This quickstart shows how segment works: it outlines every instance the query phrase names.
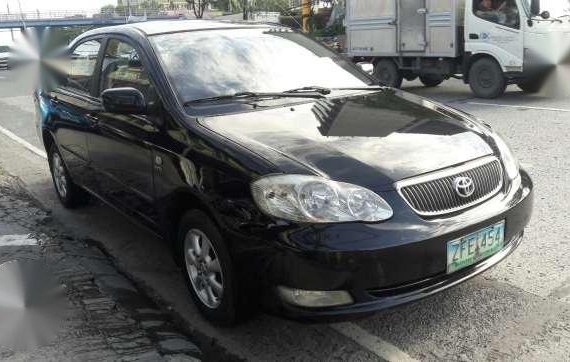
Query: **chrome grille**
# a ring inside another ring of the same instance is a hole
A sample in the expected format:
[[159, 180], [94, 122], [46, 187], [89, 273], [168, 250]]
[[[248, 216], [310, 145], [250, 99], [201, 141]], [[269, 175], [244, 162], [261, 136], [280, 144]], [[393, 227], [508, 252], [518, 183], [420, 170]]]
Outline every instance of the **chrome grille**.
[[[400, 194], [416, 213], [426, 216], [432, 216], [455, 212], [478, 204], [494, 196], [503, 186], [503, 174], [501, 165], [496, 157], [486, 157], [481, 159], [453, 168], [398, 182], [396, 186]], [[460, 197], [454, 187], [454, 180], [459, 177], [468, 177], [472, 179], [476, 190], [468, 197]]]

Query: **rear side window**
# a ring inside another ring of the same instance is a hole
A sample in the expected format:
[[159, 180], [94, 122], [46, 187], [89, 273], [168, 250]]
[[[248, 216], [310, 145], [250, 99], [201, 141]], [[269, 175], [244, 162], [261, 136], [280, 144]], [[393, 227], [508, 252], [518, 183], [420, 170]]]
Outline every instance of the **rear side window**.
[[66, 80], [65, 87], [73, 89], [83, 93], [90, 93], [94, 80], [94, 75], [99, 52], [101, 45], [101, 40], [89, 40], [77, 46], [73, 51], [68, 61], [65, 71]]

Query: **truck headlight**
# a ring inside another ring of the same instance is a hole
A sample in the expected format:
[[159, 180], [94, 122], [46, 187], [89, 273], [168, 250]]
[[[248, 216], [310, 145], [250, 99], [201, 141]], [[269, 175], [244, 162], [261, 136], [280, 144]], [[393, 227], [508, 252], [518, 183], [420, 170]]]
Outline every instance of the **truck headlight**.
[[252, 183], [252, 192], [254, 200], [260, 209], [267, 214], [278, 218], [296, 222], [309, 223], [328, 223], [361, 221], [366, 222], [375, 222], [387, 220], [392, 217], [393, 212], [390, 206], [377, 194], [365, 188], [350, 184], [332, 181], [321, 177], [301, 175], [278, 175], [266, 177]]
[[519, 175], [520, 170], [520, 166], [518, 160], [514, 156], [510, 148], [500, 135], [494, 132], [492, 135], [494, 141], [499, 151], [501, 159], [504, 165], [506, 173], [509, 179], [512, 180], [516, 179]]

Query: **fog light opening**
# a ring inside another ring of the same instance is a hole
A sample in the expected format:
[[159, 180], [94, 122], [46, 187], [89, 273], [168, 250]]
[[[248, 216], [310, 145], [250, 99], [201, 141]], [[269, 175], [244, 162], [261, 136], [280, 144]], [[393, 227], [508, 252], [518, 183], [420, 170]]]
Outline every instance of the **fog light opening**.
[[280, 286], [277, 288], [280, 298], [286, 302], [293, 305], [308, 308], [317, 308], [339, 306], [349, 305], [354, 303], [352, 296], [346, 291], [314, 291], [289, 288], [284, 286]]

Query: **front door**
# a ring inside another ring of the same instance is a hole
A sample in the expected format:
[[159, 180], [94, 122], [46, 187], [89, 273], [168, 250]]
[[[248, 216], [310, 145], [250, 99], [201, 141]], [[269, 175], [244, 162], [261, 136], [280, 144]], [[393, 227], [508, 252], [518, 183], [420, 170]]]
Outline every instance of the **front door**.
[[[98, 176], [99, 187], [102, 196], [131, 215], [148, 222], [150, 227], [156, 227], [157, 217], [154, 202], [153, 171], [154, 163], [151, 145], [159, 130], [155, 121], [144, 115], [122, 115], [103, 112], [97, 115], [96, 131], [89, 135], [88, 143], [90, 156]], [[124, 40], [110, 39], [107, 43], [106, 49], [101, 63], [100, 92], [111, 88], [132, 87], [141, 91], [149, 103], [158, 97], [136, 49]]]
[[473, 54], [484, 53], [493, 55], [503, 67], [505, 71], [522, 71], [524, 55], [524, 31], [523, 29], [524, 9], [519, 6], [517, 0], [492, 1], [494, 0], [473, 0], [472, 9], [467, 9], [466, 14], [466, 27], [465, 31], [466, 51], [473, 53]]
[[426, 0], [399, 0], [399, 13], [398, 15], [400, 27], [400, 41], [399, 43], [401, 52], [424, 52], [427, 44], [426, 39]]

